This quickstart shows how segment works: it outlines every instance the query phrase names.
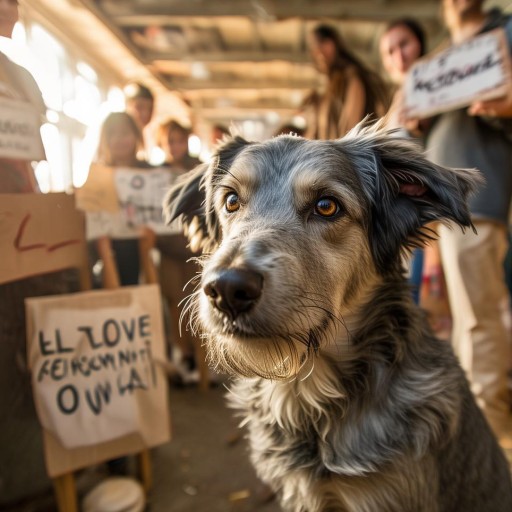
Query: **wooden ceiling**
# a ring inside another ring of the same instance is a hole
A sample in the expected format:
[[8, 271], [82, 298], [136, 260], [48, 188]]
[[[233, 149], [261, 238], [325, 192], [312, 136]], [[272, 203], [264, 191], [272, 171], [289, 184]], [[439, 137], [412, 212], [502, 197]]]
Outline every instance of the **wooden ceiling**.
[[312, 27], [319, 22], [327, 22], [337, 26], [350, 48], [372, 66], [378, 69], [377, 42], [382, 29], [387, 21], [404, 16], [412, 16], [422, 23], [429, 35], [430, 46], [437, 44], [444, 34], [439, 15], [439, 0], [363, 0], [353, 1], [331, 0], [80, 0], [112, 31], [167, 89], [179, 94], [191, 108], [194, 114], [212, 122], [226, 123], [230, 121], [277, 115], [284, 119], [294, 114], [305, 95], [322, 80], [313, 67], [308, 50], [307, 39]]

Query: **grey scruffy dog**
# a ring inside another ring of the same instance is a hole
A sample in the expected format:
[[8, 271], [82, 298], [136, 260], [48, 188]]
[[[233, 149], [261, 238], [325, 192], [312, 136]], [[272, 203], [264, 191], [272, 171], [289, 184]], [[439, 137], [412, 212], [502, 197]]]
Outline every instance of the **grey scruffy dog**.
[[423, 312], [413, 304], [402, 266], [402, 253], [431, 237], [424, 224], [437, 220], [473, 228], [465, 200], [480, 180], [476, 171], [441, 168], [426, 160], [413, 143], [375, 128], [357, 127], [340, 141], [312, 141], [284, 135], [258, 144], [235, 136], [221, 144], [212, 163], [193, 170], [168, 194], [168, 219], [182, 217], [192, 241], [203, 245], [201, 281], [189, 301], [193, 326], [199, 323], [212, 365], [237, 377], [230, 394], [231, 404], [240, 410], [249, 434], [251, 457], [259, 476], [278, 493], [284, 510], [296, 512], [344, 511], [357, 512], [512, 512], [512, 488], [508, 464], [472, 396], [465, 377], [448, 343], [435, 339]]

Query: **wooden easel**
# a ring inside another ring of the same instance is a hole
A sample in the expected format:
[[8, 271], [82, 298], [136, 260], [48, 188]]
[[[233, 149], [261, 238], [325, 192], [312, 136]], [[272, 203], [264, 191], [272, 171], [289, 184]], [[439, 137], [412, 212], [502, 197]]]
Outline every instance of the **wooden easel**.
[[[54, 489], [59, 512], [79, 512], [74, 473], [70, 472], [53, 479]], [[120, 281], [116, 266], [110, 238], [102, 237], [97, 241], [98, 251], [103, 261], [103, 288], [108, 289], [115, 289], [120, 287]], [[149, 230], [145, 230], [139, 240], [139, 251], [142, 273], [147, 284], [158, 283], [157, 272], [151, 258], [151, 251], [155, 244], [155, 234]], [[136, 455], [138, 477], [147, 496], [153, 485], [151, 461], [149, 450], [145, 449]], [[80, 283], [82, 291], [89, 291], [92, 287], [86, 253], [80, 269]]]

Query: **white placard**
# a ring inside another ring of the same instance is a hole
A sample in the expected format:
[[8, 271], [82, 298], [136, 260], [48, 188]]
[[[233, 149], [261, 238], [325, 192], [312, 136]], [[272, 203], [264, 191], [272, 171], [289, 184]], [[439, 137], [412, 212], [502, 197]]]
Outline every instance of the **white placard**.
[[39, 114], [30, 103], [12, 99], [0, 98], [0, 158], [19, 159], [28, 161], [45, 159], [45, 155], [40, 134], [40, 121]]
[[503, 96], [510, 85], [510, 55], [504, 30], [498, 29], [480, 35], [462, 44], [453, 46], [428, 58], [422, 59], [415, 63], [409, 72], [404, 85], [406, 114], [408, 118], [421, 118], [467, 106], [477, 100], [486, 100]]
[[167, 399], [167, 382], [161, 369], [155, 365], [156, 361], [165, 361], [160, 295], [158, 285], [126, 287], [117, 290], [97, 291], [51, 297], [27, 299], [28, 351], [35, 401], [39, 419], [46, 432], [51, 433], [66, 450], [98, 445], [138, 433], [148, 447], [168, 439], [169, 429]]

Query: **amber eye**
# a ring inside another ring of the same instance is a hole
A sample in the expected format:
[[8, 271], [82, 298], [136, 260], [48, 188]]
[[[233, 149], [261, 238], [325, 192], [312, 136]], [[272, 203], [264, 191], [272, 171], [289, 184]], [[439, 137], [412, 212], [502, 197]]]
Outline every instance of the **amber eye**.
[[316, 215], [323, 217], [328, 218], [335, 216], [340, 211], [340, 207], [337, 201], [332, 198], [328, 197], [323, 197], [318, 200], [315, 205], [315, 209], [314, 210]]
[[240, 208], [240, 201], [238, 195], [235, 193], [230, 193], [226, 196], [225, 201], [225, 207], [227, 212], [232, 213], [236, 211]]

